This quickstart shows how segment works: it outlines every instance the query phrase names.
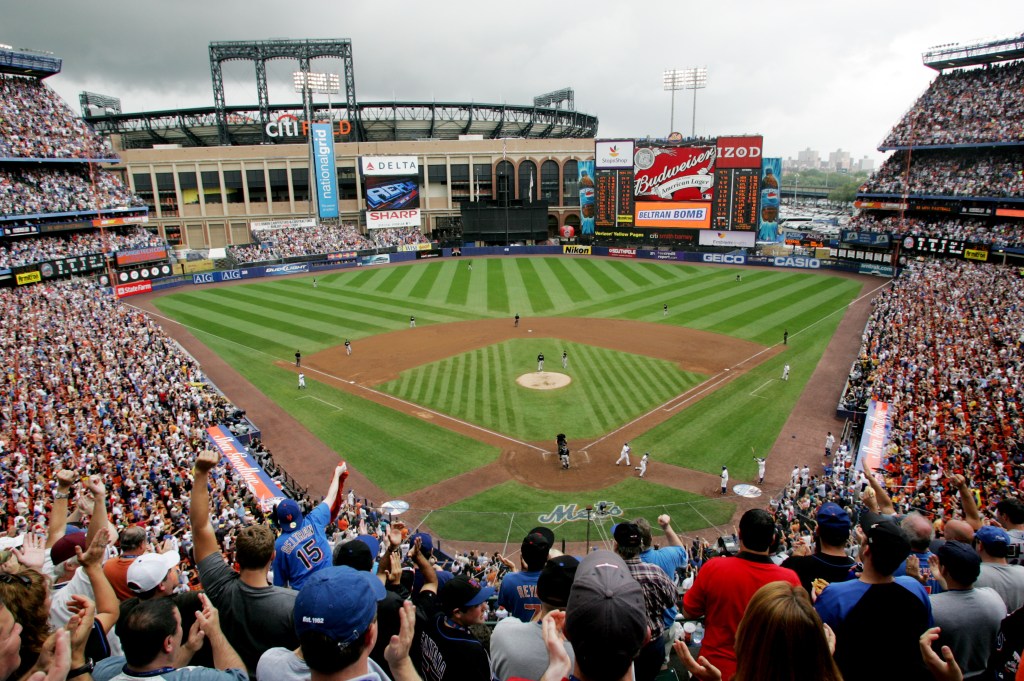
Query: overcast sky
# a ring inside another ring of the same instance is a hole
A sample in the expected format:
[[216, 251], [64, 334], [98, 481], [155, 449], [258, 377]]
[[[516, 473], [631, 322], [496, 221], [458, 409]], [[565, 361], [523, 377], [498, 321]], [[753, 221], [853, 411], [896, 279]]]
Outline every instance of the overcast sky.
[[[696, 2], [683, 0], [561, 2], [525, 0], [513, 3], [467, 2], [271, 2], [264, 0], [50, 0], [5, 2], [0, 25], [0, 43], [52, 52], [64, 59], [63, 72], [47, 81], [78, 111], [78, 92], [86, 90], [119, 97], [126, 112], [213, 105], [208, 48], [211, 41], [280, 38], [347, 38], [352, 40], [357, 101], [420, 101], [531, 104], [533, 96], [571, 86], [578, 110], [599, 116], [599, 137], [666, 136], [671, 124], [671, 93], [662, 90], [664, 69], [707, 66], [708, 87], [697, 92], [696, 132], [701, 135], [763, 133], [765, 156], [793, 156], [806, 146], [826, 154], [838, 148], [879, 159], [877, 143], [936, 75], [921, 63], [921, 52], [939, 44], [1018, 35], [1024, 32], [1023, 0], [864, 0], [842, 3], [805, 0]], [[257, 104], [252, 63], [232, 62], [223, 67], [228, 105]], [[268, 64], [271, 104], [297, 102], [290, 79], [298, 63], [279, 61]], [[680, 90], [675, 97], [674, 129], [689, 133], [692, 123], [693, 92]], [[343, 72], [338, 60], [317, 60], [313, 70]]]

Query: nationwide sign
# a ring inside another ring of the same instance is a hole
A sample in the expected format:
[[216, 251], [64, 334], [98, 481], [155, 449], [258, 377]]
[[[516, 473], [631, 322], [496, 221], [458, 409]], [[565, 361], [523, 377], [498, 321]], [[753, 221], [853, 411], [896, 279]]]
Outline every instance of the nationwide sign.
[[637, 201], [666, 201], [709, 200], [713, 199], [716, 147], [683, 147], [639, 146], [634, 153], [634, 194]]
[[664, 227], [705, 229], [710, 226], [710, 211], [711, 204], [706, 202], [648, 203], [637, 201], [636, 206], [636, 215], [635, 226], [640, 227]]
[[634, 140], [597, 140], [595, 144], [595, 168], [600, 169], [609, 169], [618, 168], [633, 169]]

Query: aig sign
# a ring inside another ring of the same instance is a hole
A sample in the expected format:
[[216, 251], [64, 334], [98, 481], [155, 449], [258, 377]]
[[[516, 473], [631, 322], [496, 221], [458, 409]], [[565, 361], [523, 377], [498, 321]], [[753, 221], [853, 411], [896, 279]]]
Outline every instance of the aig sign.
[[[309, 130], [309, 121], [300, 121], [294, 114], [283, 114], [276, 119], [266, 124], [265, 129], [267, 135], [272, 138], [283, 137], [307, 137]], [[342, 136], [350, 134], [352, 130], [351, 123], [347, 120], [338, 121], [334, 129], [335, 136]]]

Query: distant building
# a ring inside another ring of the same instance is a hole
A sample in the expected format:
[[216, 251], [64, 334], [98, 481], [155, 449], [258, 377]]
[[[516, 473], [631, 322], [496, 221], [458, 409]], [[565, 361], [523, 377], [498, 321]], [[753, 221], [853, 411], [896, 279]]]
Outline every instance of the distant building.
[[802, 151], [798, 152], [797, 159], [797, 168], [802, 170], [811, 169], [820, 169], [820, 155], [817, 150], [813, 150], [808, 147], [808, 148]]
[[850, 171], [852, 163], [850, 153], [839, 149], [829, 154], [828, 162], [826, 168], [831, 171]]

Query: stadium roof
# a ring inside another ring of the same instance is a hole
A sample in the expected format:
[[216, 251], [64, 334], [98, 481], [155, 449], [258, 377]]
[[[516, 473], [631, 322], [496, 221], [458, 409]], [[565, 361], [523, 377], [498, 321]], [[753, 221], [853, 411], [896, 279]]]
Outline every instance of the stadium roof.
[[[556, 138], [593, 138], [597, 135], [598, 121], [596, 116], [557, 108], [527, 105], [424, 102], [378, 102], [358, 104], [358, 119], [362, 127], [361, 141], [411, 141], [429, 139], [456, 140], [461, 135], [479, 135], [486, 139], [521, 137], [531, 139]], [[83, 117], [102, 135], [120, 135], [122, 149], [148, 148], [162, 144], [176, 144], [186, 147], [221, 146], [215, 107], [205, 107], [138, 113], [99, 113]], [[288, 144], [304, 143], [306, 137], [281, 135], [269, 139], [261, 121], [259, 108], [254, 106], [229, 106], [225, 109], [231, 145]], [[319, 103], [313, 112], [313, 120], [342, 120], [350, 118], [345, 106], [329, 109]], [[271, 123], [284, 115], [304, 120], [301, 104], [269, 106]]]
[[986, 40], [965, 44], [953, 43], [934, 47], [922, 54], [923, 64], [940, 72], [945, 69], [987, 64], [1024, 58], [1024, 34], [1009, 38]]

